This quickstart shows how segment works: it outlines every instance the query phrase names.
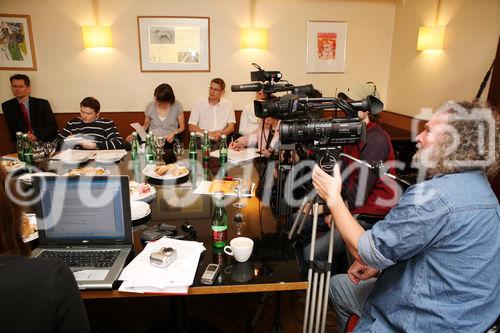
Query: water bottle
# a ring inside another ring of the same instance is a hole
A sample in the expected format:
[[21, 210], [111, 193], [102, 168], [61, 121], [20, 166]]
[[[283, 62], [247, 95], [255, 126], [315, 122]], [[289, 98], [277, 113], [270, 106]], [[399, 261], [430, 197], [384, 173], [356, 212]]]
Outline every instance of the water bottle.
[[131, 153], [131, 158], [133, 161], [138, 160], [139, 146], [138, 133], [134, 131], [132, 134], [132, 138]]
[[228, 149], [226, 139], [226, 135], [223, 134], [221, 137], [221, 142], [219, 152], [219, 159], [220, 165], [224, 165], [227, 163], [228, 153]]
[[20, 161], [24, 161], [24, 155], [23, 140], [23, 136], [22, 132], [16, 132], [16, 142], [17, 154], [18, 158]]
[[197, 151], [196, 136], [195, 132], [191, 132], [190, 134], [189, 151], [189, 160], [192, 161], [197, 161]]
[[223, 248], [227, 243], [227, 214], [224, 205], [224, 192], [217, 192], [214, 194], [215, 200], [215, 206], [212, 219], [213, 246], [213, 247], [218, 248]]
[[145, 160], [147, 164], [155, 163], [154, 162], [154, 157], [153, 153], [154, 149], [153, 148], [152, 139], [150, 134], [147, 134], [146, 136], [145, 151]]
[[27, 134], [23, 134], [22, 137], [23, 144], [23, 148], [24, 162], [30, 165], [33, 165], [34, 161], [33, 154], [32, 146], [31, 142], [28, 137]]
[[202, 159], [204, 167], [205, 167], [206, 164], [208, 167], [208, 163], [210, 159], [210, 143], [207, 130], [205, 130], [204, 133], [202, 148]]

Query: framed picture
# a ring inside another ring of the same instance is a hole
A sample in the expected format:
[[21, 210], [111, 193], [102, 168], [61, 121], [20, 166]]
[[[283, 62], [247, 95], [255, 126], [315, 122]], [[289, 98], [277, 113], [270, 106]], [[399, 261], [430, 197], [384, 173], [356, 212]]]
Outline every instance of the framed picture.
[[307, 73], [345, 73], [346, 40], [347, 28], [347, 22], [323, 21], [308, 21], [307, 44]]
[[0, 70], [35, 70], [37, 69], [30, 15], [0, 14]]
[[209, 17], [180, 17], [158, 16], [137, 16], [139, 40], [141, 71], [146, 72], [180, 71], [201, 72], [210, 72], [210, 21]]

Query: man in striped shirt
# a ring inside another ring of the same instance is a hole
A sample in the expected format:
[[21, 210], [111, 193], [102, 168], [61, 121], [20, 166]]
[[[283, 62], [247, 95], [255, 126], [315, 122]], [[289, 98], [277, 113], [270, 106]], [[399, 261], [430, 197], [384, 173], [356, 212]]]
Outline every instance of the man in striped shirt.
[[63, 140], [71, 136], [75, 136], [82, 137], [82, 140], [78, 141], [77, 145], [84, 149], [119, 149], [123, 148], [123, 140], [116, 127], [113, 121], [108, 119], [100, 118], [100, 104], [98, 100], [92, 97], [85, 97], [80, 104], [80, 117], [69, 121], [59, 134], [59, 138]]

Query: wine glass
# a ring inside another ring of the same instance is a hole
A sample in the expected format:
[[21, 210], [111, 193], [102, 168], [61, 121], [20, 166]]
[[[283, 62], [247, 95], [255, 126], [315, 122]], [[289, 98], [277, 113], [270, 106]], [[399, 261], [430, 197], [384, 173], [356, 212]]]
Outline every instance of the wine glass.
[[247, 206], [247, 204], [241, 201], [241, 197], [245, 186], [245, 181], [243, 177], [244, 176], [236, 176], [232, 178], [234, 183], [233, 187], [233, 191], [237, 194], [238, 200], [237, 202], [233, 203], [233, 207], [240, 209], [241, 209]]
[[163, 157], [163, 148], [166, 141], [165, 137], [160, 135], [156, 135], [154, 136], [154, 140], [156, 155], [156, 165], [163, 165], [165, 164], [162, 157]]
[[42, 142], [41, 141], [37, 141], [32, 143], [32, 151], [34, 160], [37, 161], [43, 159], [44, 155], [44, 147]]
[[180, 142], [175, 141], [173, 147], [174, 153], [176, 157], [176, 161], [180, 161], [184, 152], [184, 148]]
[[54, 142], [45, 142], [43, 145], [43, 150], [46, 156], [50, 159], [54, 156], [56, 149], [57, 144], [56, 141], [52, 141]]

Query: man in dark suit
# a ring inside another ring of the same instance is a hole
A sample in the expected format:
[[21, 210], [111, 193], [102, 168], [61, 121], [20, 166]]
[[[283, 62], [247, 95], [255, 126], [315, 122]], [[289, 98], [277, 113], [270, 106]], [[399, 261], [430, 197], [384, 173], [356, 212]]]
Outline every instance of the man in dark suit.
[[2, 103], [2, 108], [10, 134], [10, 141], [16, 141], [16, 132], [28, 133], [28, 136], [31, 141], [50, 141], [56, 138], [58, 133], [58, 127], [55, 118], [48, 101], [44, 99], [35, 98], [29, 96], [30, 92], [30, 80], [28, 76], [21, 74], [16, 74], [10, 77], [11, 87], [15, 98]]

